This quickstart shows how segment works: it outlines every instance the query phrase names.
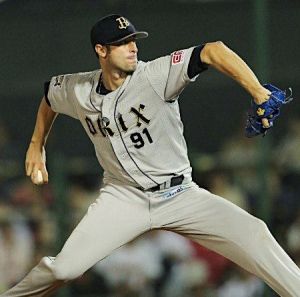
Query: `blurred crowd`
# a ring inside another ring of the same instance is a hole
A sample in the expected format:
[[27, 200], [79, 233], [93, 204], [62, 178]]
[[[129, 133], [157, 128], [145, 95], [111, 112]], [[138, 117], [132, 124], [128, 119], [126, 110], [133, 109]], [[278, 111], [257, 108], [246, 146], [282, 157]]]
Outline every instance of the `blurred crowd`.
[[[77, 297], [99, 296], [112, 297], [262, 297], [265, 289], [263, 282], [226, 259], [179, 235], [165, 231], [152, 231], [127, 244], [97, 264], [80, 278], [68, 286], [68, 296]], [[201, 186], [227, 199], [253, 214], [263, 218], [278, 241], [300, 267], [300, 182], [300, 118], [292, 118], [290, 122], [289, 133], [280, 139], [280, 143], [270, 146], [269, 140], [264, 141], [248, 139], [238, 133], [224, 143], [218, 152], [209, 155], [199, 153], [191, 158], [194, 169], [194, 180]], [[4, 124], [0, 124], [0, 293], [16, 283], [45, 255], [53, 256], [61, 249], [61, 244], [81, 218], [91, 203], [97, 198], [100, 179], [98, 174], [68, 174], [66, 178], [64, 203], [59, 203], [53, 183], [39, 187], [33, 185], [28, 178], [24, 178], [20, 157]], [[57, 217], [63, 212], [63, 217]]]

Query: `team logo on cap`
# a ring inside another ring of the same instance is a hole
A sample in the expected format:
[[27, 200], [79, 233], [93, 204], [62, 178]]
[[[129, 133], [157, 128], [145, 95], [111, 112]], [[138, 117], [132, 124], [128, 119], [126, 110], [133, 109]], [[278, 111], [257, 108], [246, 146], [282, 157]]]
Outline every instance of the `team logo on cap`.
[[121, 29], [125, 29], [130, 25], [129, 21], [125, 18], [124, 17], [120, 17], [115, 20], [119, 23], [119, 24], [118, 28]]

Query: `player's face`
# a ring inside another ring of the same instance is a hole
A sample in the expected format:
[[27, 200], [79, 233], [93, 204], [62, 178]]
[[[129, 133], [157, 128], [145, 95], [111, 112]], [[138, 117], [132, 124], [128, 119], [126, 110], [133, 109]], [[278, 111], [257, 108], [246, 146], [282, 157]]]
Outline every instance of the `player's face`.
[[137, 54], [138, 50], [135, 39], [128, 39], [124, 41], [123, 42], [116, 45], [110, 45], [110, 49], [107, 56], [108, 60], [109, 63], [112, 68], [128, 73], [134, 72], [137, 66]]

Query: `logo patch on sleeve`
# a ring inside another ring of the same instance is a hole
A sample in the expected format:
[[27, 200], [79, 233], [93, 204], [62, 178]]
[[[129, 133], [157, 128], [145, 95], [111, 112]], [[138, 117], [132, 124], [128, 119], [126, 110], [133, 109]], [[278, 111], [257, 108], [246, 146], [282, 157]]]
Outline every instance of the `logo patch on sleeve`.
[[64, 75], [60, 75], [60, 76], [55, 77], [55, 81], [53, 86], [55, 87], [59, 87], [61, 88], [64, 78]]
[[184, 51], [182, 50], [178, 51], [177, 51], [173, 53], [172, 54], [172, 65], [178, 64], [182, 64], [184, 61]]

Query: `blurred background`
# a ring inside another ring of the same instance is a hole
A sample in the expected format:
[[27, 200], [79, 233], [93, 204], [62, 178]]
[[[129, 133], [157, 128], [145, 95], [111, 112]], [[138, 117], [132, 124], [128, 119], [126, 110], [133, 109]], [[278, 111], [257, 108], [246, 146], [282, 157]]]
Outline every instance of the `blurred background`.
[[[102, 171], [95, 158], [93, 148], [79, 123], [64, 116], [59, 116], [54, 125], [47, 145], [48, 167], [50, 175], [50, 185], [36, 187], [24, 175], [24, 158], [34, 125], [36, 112], [43, 93], [43, 84], [54, 75], [97, 69], [98, 64], [89, 41], [89, 29], [102, 16], [112, 13], [125, 14], [139, 29], [149, 31], [149, 38], [138, 42], [140, 60], [148, 61], [176, 50], [211, 41], [221, 40], [244, 58], [262, 82], [270, 82], [282, 88], [293, 87], [294, 101], [282, 109], [282, 116], [265, 138], [246, 139], [243, 134], [247, 110], [250, 104], [250, 96], [233, 81], [211, 69], [203, 74], [185, 90], [180, 99], [182, 116], [195, 180], [198, 184], [224, 197], [266, 221], [274, 236], [295, 261], [300, 265], [300, 209], [299, 204], [300, 182], [300, 106], [298, 96], [300, 89], [300, 1], [296, 0], [142, 0], [1, 0], [0, 5], [0, 188], [0, 293], [14, 284], [45, 255], [56, 255], [69, 234], [98, 194]], [[225, 259], [173, 233], [156, 231], [148, 234], [125, 246], [100, 263], [55, 296], [154, 297], [246, 297], [277, 296], [259, 280]]]

